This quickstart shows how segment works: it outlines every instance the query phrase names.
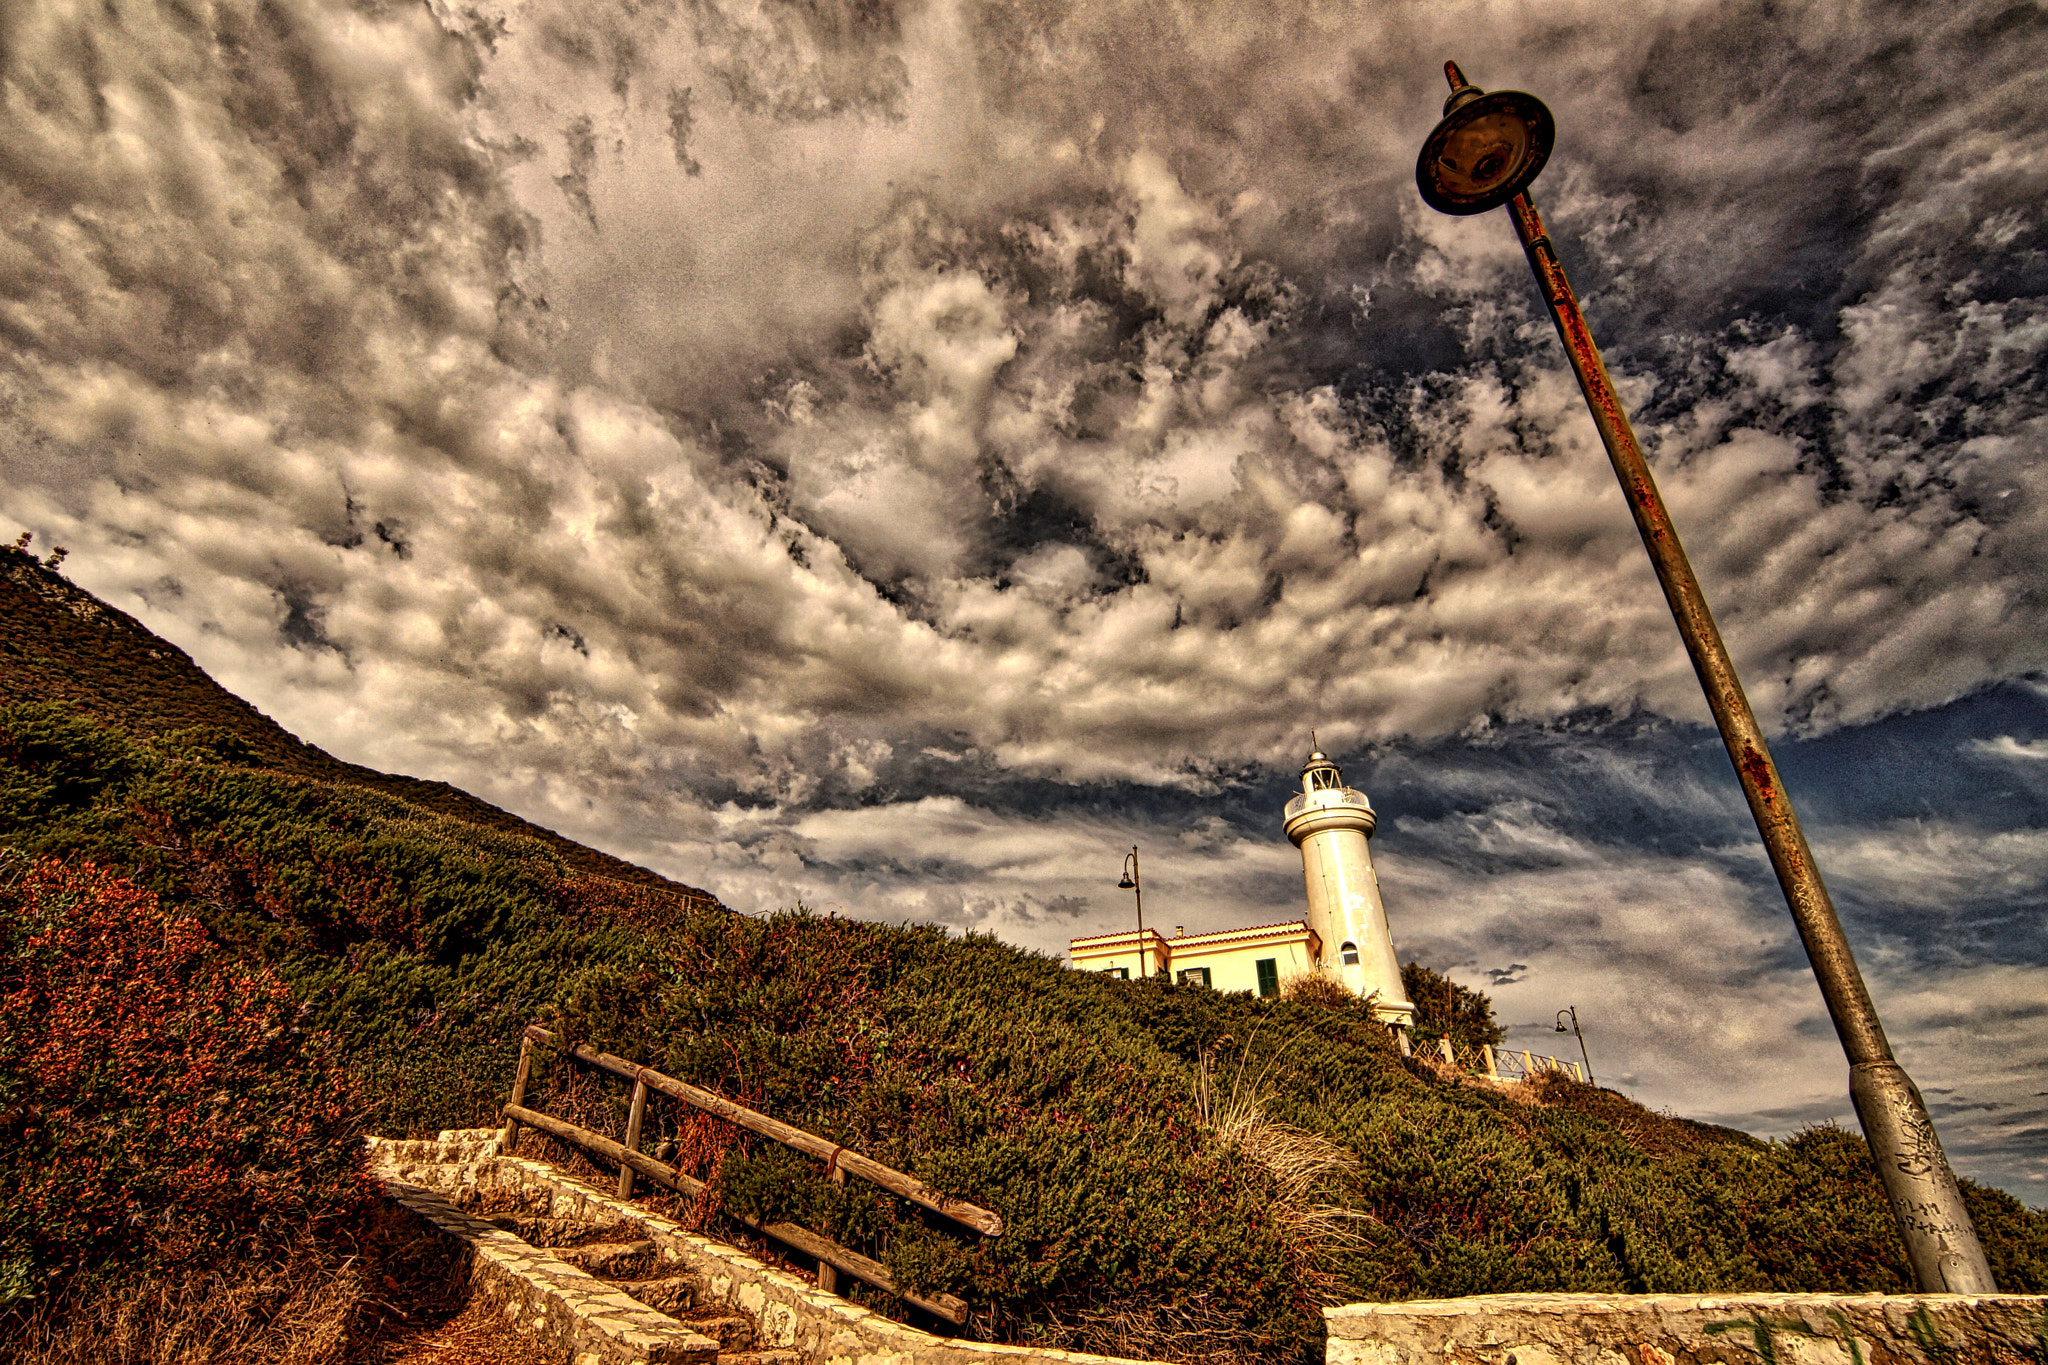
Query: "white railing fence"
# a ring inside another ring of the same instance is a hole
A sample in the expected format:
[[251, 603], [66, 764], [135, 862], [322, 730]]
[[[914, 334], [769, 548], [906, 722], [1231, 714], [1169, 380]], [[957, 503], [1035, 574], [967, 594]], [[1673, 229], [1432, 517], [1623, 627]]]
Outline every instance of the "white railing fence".
[[1551, 1073], [1565, 1075], [1582, 1082], [1586, 1079], [1579, 1063], [1537, 1054], [1525, 1049], [1519, 1050], [1481, 1045], [1475, 1048], [1458, 1048], [1446, 1037], [1437, 1039], [1436, 1052], [1449, 1065], [1505, 1082], [1520, 1082]]

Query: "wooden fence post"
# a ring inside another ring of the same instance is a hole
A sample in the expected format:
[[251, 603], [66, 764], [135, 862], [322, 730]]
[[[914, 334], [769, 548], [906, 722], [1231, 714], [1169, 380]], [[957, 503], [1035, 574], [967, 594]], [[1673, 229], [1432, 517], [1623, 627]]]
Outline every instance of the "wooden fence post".
[[1481, 1044], [1481, 1054], [1485, 1072], [1487, 1076], [1495, 1080], [1500, 1079], [1495, 1050], [1493, 1046], [1488, 1044]]
[[[834, 1267], [821, 1259], [817, 1262], [816, 1283], [818, 1288], [827, 1292], [837, 1293], [838, 1273]], [[846, 1179], [845, 1171], [839, 1167], [835, 1158], [831, 1166], [830, 1178], [834, 1183], [843, 1186]]]
[[1526, 1049], [1521, 1052], [1524, 1065], [1523, 1080], [1526, 1082], [1534, 1079], [1536, 1072], [1533, 1055], [1530, 1050]]
[[1445, 1062], [1451, 1066], [1456, 1066], [1456, 1058], [1452, 1042], [1448, 1036], [1439, 1037], [1439, 1048]]
[[[628, 1151], [637, 1151], [639, 1147], [645, 1106], [648, 1090], [644, 1078], [636, 1076], [631, 1095], [630, 1107], [623, 1144]], [[633, 1171], [631, 1166], [621, 1163], [618, 1176], [617, 1197], [623, 1200], [631, 1197], [633, 1184]]]
[[[511, 1094], [511, 1104], [523, 1106], [531, 1069], [531, 1051], [534, 1040], [522, 1033], [520, 1053]], [[500, 1149], [502, 1154], [509, 1156], [515, 1154], [518, 1126], [516, 1121], [508, 1117], [501, 1135]]]

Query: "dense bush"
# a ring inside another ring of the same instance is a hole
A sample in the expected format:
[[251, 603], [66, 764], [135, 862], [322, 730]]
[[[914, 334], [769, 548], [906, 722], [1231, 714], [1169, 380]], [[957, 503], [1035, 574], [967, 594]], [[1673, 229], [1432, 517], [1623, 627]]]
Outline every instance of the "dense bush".
[[0, 842], [37, 857], [87, 858], [123, 869], [167, 905], [200, 921], [214, 941], [273, 967], [309, 1010], [307, 1024], [334, 1033], [365, 1082], [375, 1124], [386, 1130], [429, 1130], [470, 1121], [500, 1098], [517, 1030], [585, 972], [601, 974], [658, 959], [662, 928], [692, 903], [687, 895], [573, 871], [539, 841], [435, 814], [383, 793], [247, 767], [248, 745], [228, 731], [199, 727], [139, 740], [55, 703], [0, 707]]
[[149, 893], [102, 869], [17, 858], [0, 867], [0, 1188], [0, 1298], [22, 1299], [82, 1270], [124, 1263], [187, 1268], [275, 1252], [304, 1230], [356, 1210], [365, 1198], [357, 1138], [361, 1101], [356, 1086], [304, 1024], [304, 1013], [273, 973], [214, 952], [198, 922], [166, 914]]

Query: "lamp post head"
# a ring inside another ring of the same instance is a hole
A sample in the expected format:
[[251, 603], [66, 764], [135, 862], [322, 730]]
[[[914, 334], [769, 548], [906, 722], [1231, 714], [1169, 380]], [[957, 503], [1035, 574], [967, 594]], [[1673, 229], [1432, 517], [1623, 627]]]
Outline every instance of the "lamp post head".
[[1118, 889], [1134, 889], [1135, 883], [1127, 870], [1118, 884]]
[[1454, 88], [1445, 103], [1445, 115], [1426, 140], [1417, 160], [1417, 185], [1425, 202], [1440, 212], [1461, 216], [1485, 212], [1504, 205], [1524, 191], [1542, 170], [1553, 148], [1555, 127], [1553, 116], [1539, 99], [1519, 91], [1482, 92], [1467, 83], [1454, 62], [1446, 62], [1446, 74]]

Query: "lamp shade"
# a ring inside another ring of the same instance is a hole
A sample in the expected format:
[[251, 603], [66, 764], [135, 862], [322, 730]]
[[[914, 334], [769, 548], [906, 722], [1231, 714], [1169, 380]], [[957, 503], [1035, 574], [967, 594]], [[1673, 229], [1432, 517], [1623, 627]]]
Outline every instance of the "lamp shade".
[[1498, 91], [1465, 100], [1447, 114], [1426, 139], [1417, 161], [1417, 185], [1426, 203], [1442, 213], [1461, 216], [1482, 213], [1503, 205], [1525, 190], [1541, 171], [1553, 148], [1555, 123], [1546, 106], [1535, 97], [1519, 91]]

